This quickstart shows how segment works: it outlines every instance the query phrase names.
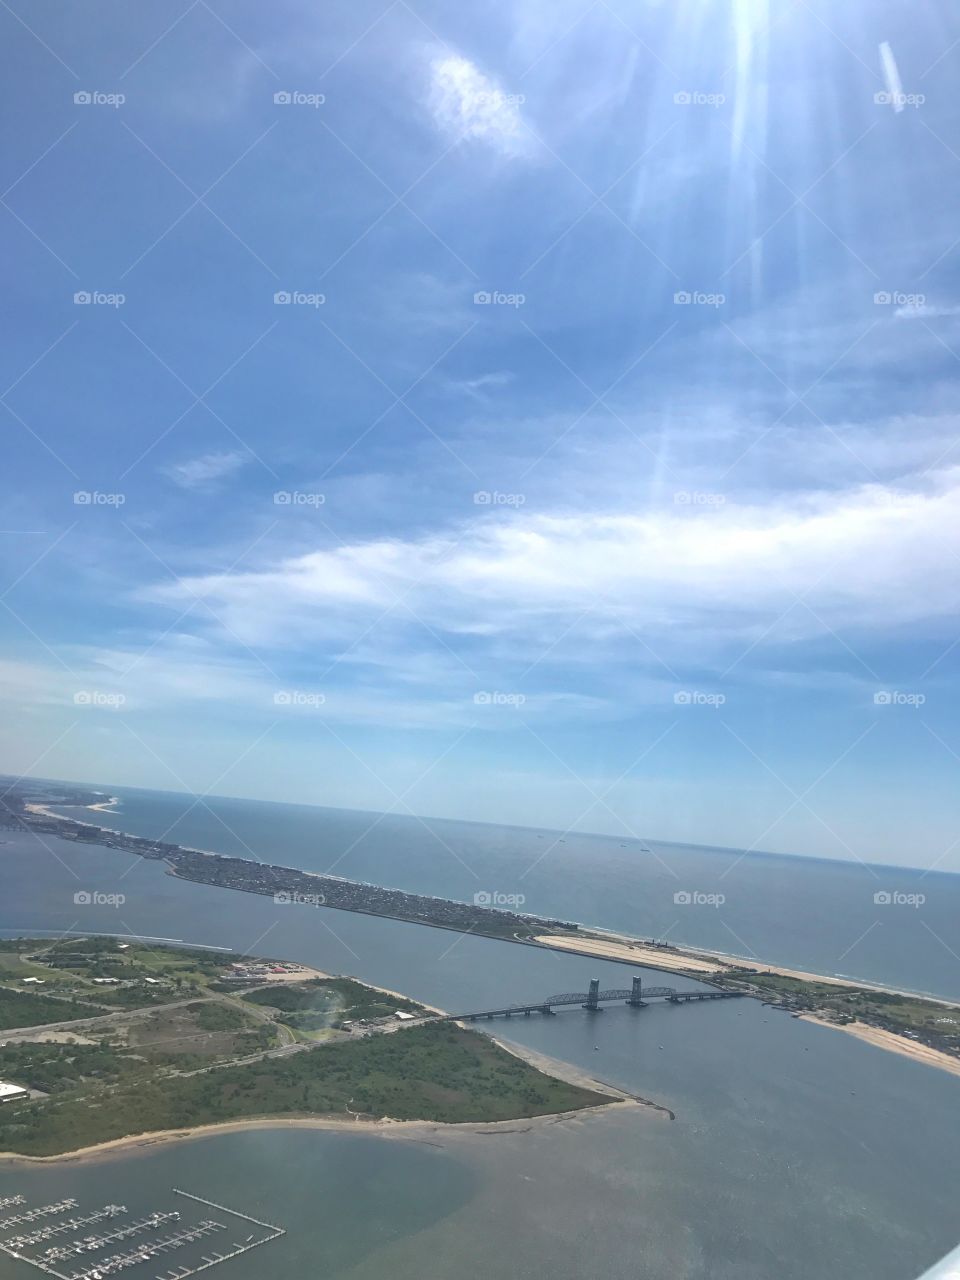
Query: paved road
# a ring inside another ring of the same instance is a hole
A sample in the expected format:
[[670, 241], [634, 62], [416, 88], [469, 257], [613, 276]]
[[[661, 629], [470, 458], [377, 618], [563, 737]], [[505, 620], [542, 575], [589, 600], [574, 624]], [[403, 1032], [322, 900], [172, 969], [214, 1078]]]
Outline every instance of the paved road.
[[0, 1032], [0, 1038], [7, 1043], [14, 1040], [35, 1038], [37, 1032], [90, 1029], [104, 1024], [113, 1026], [141, 1018], [149, 1013], [179, 1008], [202, 1001], [214, 1000], [216, 995], [196, 995], [191, 997], [163, 1004], [155, 1004], [133, 1009], [125, 1009], [86, 1018], [32, 1025], [28, 1027], [6, 1029]]

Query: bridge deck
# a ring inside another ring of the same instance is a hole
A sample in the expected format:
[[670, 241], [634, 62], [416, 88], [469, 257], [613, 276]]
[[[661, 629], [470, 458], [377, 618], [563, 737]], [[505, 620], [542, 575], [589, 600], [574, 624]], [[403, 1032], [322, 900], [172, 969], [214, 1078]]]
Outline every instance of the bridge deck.
[[[621, 1002], [640, 1007], [649, 999], [663, 999], [668, 1002], [678, 1004], [699, 1001], [742, 997], [745, 992], [720, 990], [678, 990], [666, 987], [650, 987], [642, 989], [640, 1006], [633, 999], [633, 992], [629, 989], [604, 990], [596, 995], [596, 1004], [607, 1002]], [[468, 1021], [498, 1017], [527, 1016], [533, 1013], [554, 1014], [554, 1006], [565, 1007], [578, 1005], [592, 1007], [588, 992], [576, 993], [566, 993], [549, 997], [546, 1000], [481, 1011], [444, 1015], [442, 1020], [453, 1020]]]

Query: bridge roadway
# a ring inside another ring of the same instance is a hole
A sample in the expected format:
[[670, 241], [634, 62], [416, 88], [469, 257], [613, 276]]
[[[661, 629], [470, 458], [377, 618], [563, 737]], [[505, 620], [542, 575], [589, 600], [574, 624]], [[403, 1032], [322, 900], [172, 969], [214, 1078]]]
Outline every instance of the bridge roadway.
[[643, 1008], [649, 999], [661, 999], [674, 1004], [741, 997], [745, 992], [714, 989], [702, 990], [677, 990], [671, 987], [657, 986], [643, 986], [639, 978], [635, 978], [633, 989], [615, 989], [599, 990], [599, 984], [595, 979], [589, 992], [563, 993], [527, 1004], [518, 1004], [500, 1008], [444, 1016], [446, 1020], [470, 1021], [520, 1015], [528, 1016], [532, 1013], [553, 1014], [555, 1006], [566, 1007], [578, 1005], [595, 1013], [603, 1002], [623, 1002], [633, 1008]]

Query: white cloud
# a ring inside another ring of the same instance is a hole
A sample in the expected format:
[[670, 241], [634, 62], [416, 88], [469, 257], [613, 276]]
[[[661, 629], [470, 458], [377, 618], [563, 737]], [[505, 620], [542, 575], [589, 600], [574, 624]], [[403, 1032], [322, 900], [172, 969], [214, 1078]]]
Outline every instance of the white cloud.
[[236, 472], [249, 461], [249, 455], [243, 452], [233, 451], [229, 452], [210, 453], [172, 465], [164, 469], [166, 475], [181, 487], [189, 489], [212, 486]]
[[952, 305], [930, 304], [923, 303], [898, 307], [894, 313], [897, 318], [906, 319], [939, 318], [948, 318], [960, 315], [960, 306]]
[[870, 485], [828, 493], [782, 496], [766, 503], [701, 505], [699, 494], [634, 513], [586, 514], [488, 513], [449, 535], [361, 542], [290, 557], [263, 571], [209, 575], [151, 589], [149, 598], [179, 607], [199, 595], [207, 598], [229, 629], [251, 643], [280, 646], [351, 633], [365, 619], [389, 608], [399, 619], [502, 651], [539, 652], [536, 644], [584, 613], [576, 634], [608, 647], [620, 644], [636, 658], [638, 630], [653, 644], [662, 639], [706, 660], [724, 646], [761, 634], [779, 615], [787, 615], [777, 635], [791, 642], [867, 628], [880, 636], [905, 625], [937, 627], [960, 608], [955, 562], [960, 555], [960, 467], [922, 491]]
[[439, 128], [455, 137], [474, 139], [486, 142], [508, 155], [521, 155], [529, 149], [519, 109], [522, 104], [522, 95], [508, 94], [466, 57], [448, 54], [434, 58], [431, 67], [430, 106]]

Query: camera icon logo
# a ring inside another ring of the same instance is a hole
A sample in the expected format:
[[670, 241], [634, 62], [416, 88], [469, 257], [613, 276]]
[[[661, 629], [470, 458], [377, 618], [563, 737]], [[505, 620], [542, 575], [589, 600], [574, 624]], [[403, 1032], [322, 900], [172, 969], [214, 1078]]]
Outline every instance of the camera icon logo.
[[289, 105], [292, 101], [292, 94], [288, 91], [279, 91], [274, 93], [273, 98], [274, 105]]
[[290, 893], [286, 891], [279, 891], [274, 894], [273, 899], [275, 905], [290, 905], [292, 901], [292, 897]]
[[688, 91], [681, 91], [674, 94], [673, 100], [676, 105], [689, 105], [692, 101], [692, 94]]
[[892, 894], [888, 891], [878, 891], [873, 896], [873, 900], [876, 905], [890, 905], [892, 901]]
[[888, 691], [878, 691], [874, 693], [873, 701], [875, 705], [891, 705], [894, 696]]
[[688, 891], [678, 891], [674, 893], [673, 898], [674, 904], [679, 905], [689, 905], [692, 901], [692, 894]]
[[273, 299], [275, 305], [289, 305], [292, 300], [292, 296], [290, 292], [282, 290], [274, 292]]
[[92, 901], [92, 894], [88, 891], [78, 891], [73, 896], [73, 901], [75, 905], [90, 905]]
[[892, 301], [892, 295], [887, 291], [879, 291], [874, 293], [874, 305], [890, 305]]
[[487, 891], [479, 891], [474, 894], [473, 902], [477, 906], [489, 906], [492, 901], [492, 894]]
[[673, 700], [676, 705], [689, 705], [692, 700], [692, 694], [688, 691], [677, 691], [674, 695]]
[[92, 301], [92, 294], [88, 291], [79, 291], [74, 293], [73, 300], [75, 305], [89, 305]]
[[89, 105], [92, 101], [92, 94], [88, 91], [79, 91], [74, 93], [73, 98], [74, 105]]
[[473, 301], [475, 305], [489, 305], [492, 301], [492, 294], [488, 291], [476, 291], [473, 296]]
[[275, 692], [273, 700], [275, 705], [287, 706], [292, 704], [292, 696], [290, 692], [282, 690]]
[[673, 300], [675, 305], [689, 305], [692, 300], [691, 294], [687, 291], [678, 291], [674, 293]]

